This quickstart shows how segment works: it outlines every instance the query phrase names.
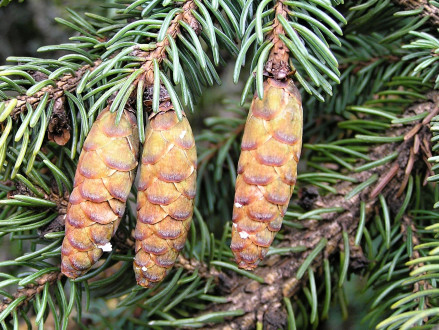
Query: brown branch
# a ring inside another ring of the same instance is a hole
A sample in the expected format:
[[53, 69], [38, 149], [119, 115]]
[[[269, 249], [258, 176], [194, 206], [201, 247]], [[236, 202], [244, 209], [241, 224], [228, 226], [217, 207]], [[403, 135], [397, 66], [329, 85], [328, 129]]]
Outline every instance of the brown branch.
[[429, 0], [393, 0], [395, 3], [408, 9], [409, 10], [419, 9], [419, 8], [423, 7], [423, 12], [419, 15], [424, 16], [429, 16], [430, 18], [430, 22], [434, 25], [438, 26], [439, 24], [439, 8], [434, 6], [434, 5], [429, 4]]
[[[93, 65], [84, 65], [73, 74], [67, 74], [63, 76], [56, 82], [55, 86], [48, 86], [43, 88], [32, 96], [22, 95], [16, 97], [18, 102], [11, 114], [12, 118], [16, 120], [21, 112], [26, 112], [26, 103], [30, 104], [34, 109], [43, 96], [47, 93], [49, 94], [49, 100], [53, 99], [58, 100], [62, 99], [66, 91], [73, 92], [86, 72], [92, 71], [102, 63], [100, 59], [95, 61]], [[144, 57], [145, 61], [142, 66], [144, 73], [133, 84], [137, 84], [141, 79], [145, 79], [145, 85], [147, 88], [153, 85], [154, 77], [154, 58], [160, 64], [166, 57], [166, 49], [169, 45], [169, 40], [166, 38], [157, 44], [154, 50], [147, 52], [136, 50], [133, 55]], [[201, 32], [201, 25], [192, 14], [192, 10], [197, 8], [193, 0], [187, 0], [182, 7], [182, 12], [176, 15], [168, 28], [167, 32], [174, 40], [180, 32], [180, 21], [183, 21], [190, 25], [193, 30], [198, 34]], [[58, 127], [58, 121], [51, 126], [55, 126], [51, 132], [53, 140], [57, 143], [62, 145], [68, 140], [65, 121]], [[56, 141], [53, 135], [53, 131], [58, 131]], [[38, 77], [40, 80], [45, 78]]]
[[[297, 271], [309, 254], [316, 246], [322, 238], [326, 238], [328, 242], [323, 252], [315, 258], [312, 267], [317, 269], [321, 267], [323, 260], [331, 257], [338, 253], [343, 247], [342, 234], [344, 230], [349, 234], [351, 251], [350, 268], [353, 271], [363, 268], [366, 262], [360, 247], [353, 245], [360, 214], [360, 201], [365, 201], [368, 219], [372, 217], [375, 208], [378, 204], [378, 198], [370, 196], [380, 182], [374, 186], [370, 186], [349, 200], [345, 200], [345, 195], [357, 185], [350, 182], [342, 182], [335, 186], [338, 193], [316, 198], [312, 204], [312, 208], [323, 208], [342, 207], [345, 211], [341, 213], [329, 213], [322, 215], [323, 220], [311, 220], [301, 221], [304, 230], [288, 231], [279, 247], [285, 247], [306, 246], [306, 251], [281, 257], [277, 255], [270, 256], [254, 273], [266, 280], [264, 285], [245, 277], [241, 277], [227, 278], [219, 286], [220, 294], [228, 298], [229, 302], [225, 304], [214, 304], [202, 313], [242, 309], [245, 314], [217, 327], [231, 329], [253, 329], [257, 322], [262, 322], [265, 329], [285, 328], [286, 312], [282, 304], [283, 297], [292, 297], [308, 284], [306, 276], [299, 279], [295, 278]], [[372, 176], [385, 177], [394, 168], [398, 169], [388, 184], [380, 188], [380, 193], [384, 195], [392, 212], [396, 215], [406, 195], [397, 196], [407, 174], [407, 168], [411, 168], [409, 175], [413, 172], [421, 172], [427, 170], [423, 158], [424, 150], [413, 146], [421, 141], [429, 141], [430, 133], [428, 125], [424, 124], [418, 131], [415, 136], [401, 142], [385, 144], [374, 147], [369, 154], [372, 160], [379, 159], [398, 150], [398, 156], [395, 161], [364, 172], [350, 174], [351, 177], [356, 178], [359, 182], [363, 182]], [[406, 114], [413, 115], [427, 110], [431, 112], [437, 111], [439, 93], [430, 93], [430, 100], [413, 106], [407, 109]], [[398, 125], [391, 128], [387, 136], [402, 136], [411, 130], [417, 123], [403, 126]], [[415, 162], [412, 167], [408, 166], [411, 161]], [[223, 283], [227, 284], [224, 290]]]
[[0, 302], [0, 313], [4, 311], [13, 301], [22, 297], [26, 297], [16, 308], [20, 308], [24, 306], [32, 300], [35, 296], [43, 291], [46, 283], [52, 284], [56, 282], [57, 280], [61, 278], [62, 274], [57, 271], [56, 272], [52, 272], [45, 274], [39, 278], [35, 280], [36, 284], [29, 284], [24, 287], [13, 294], [14, 299], [4, 298], [2, 302]]
[[26, 112], [26, 103], [28, 103], [34, 108], [40, 101], [43, 96], [47, 93], [49, 94], [49, 100], [54, 99], [56, 100], [64, 96], [65, 90], [70, 92], [76, 89], [76, 88], [83, 76], [86, 72], [94, 70], [102, 61], [98, 60], [94, 62], [94, 65], [85, 65], [80, 68], [73, 74], [68, 74], [64, 75], [56, 82], [55, 86], [49, 86], [45, 87], [33, 95], [32, 96], [22, 95], [17, 97], [18, 102], [11, 114], [13, 119], [17, 119], [20, 113]]
[[[138, 56], [144, 57], [145, 61], [142, 67], [145, 73], [139, 78], [145, 80], [145, 87], [153, 86], [154, 82], [154, 58], [160, 64], [166, 57], [166, 48], [170, 45], [168, 38], [165, 37], [161, 42], [157, 43], [156, 47], [153, 51], [145, 52], [139, 51]], [[180, 25], [180, 21], [187, 23], [194, 30], [197, 35], [201, 32], [201, 25], [192, 14], [192, 10], [197, 8], [193, 0], [189, 0], [184, 3], [181, 12], [174, 17], [167, 30], [166, 35], [170, 35], [174, 40], [181, 31]]]

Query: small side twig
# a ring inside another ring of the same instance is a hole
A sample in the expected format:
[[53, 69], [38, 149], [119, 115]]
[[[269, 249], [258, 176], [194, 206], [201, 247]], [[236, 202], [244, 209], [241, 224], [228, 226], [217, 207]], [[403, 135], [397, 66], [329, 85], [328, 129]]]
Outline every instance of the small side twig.
[[46, 283], [52, 284], [56, 282], [57, 280], [61, 278], [62, 274], [58, 271], [45, 274], [36, 280], [36, 284], [30, 284], [16, 291], [13, 295], [14, 299], [5, 298], [0, 304], [0, 313], [4, 311], [13, 301], [22, 297], [27, 297], [22, 301], [21, 301], [17, 308], [21, 308], [31, 301], [35, 296], [43, 291]]
[[29, 96], [25, 95], [21, 95], [17, 97], [18, 102], [11, 114], [12, 118], [15, 120], [18, 118], [19, 114], [26, 111], [26, 103], [27, 103], [34, 107], [39, 103], [43, 96], [47, 93], [49, 94], [49, 100], [54, 99], [56, 100], [64, 96], [65, 91], [71, 91], [75, 90], [78, 84], [86, 72], [94, 70], [102, 61], [100, 60], [96, 60], [93, 65], [84, 65], [73, 74], [68, 74], [64, 75], [56, 82], [55, 86], [48, 86], [43, 88], [39, 91], [33, 95]]

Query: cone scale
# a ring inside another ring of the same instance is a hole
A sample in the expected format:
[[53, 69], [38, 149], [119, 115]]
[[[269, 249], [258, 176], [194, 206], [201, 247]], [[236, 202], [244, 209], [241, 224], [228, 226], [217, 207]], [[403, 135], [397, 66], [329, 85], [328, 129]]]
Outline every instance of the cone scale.
[[136, 240], [135, 251], [134, 270], [138, 284], [144, 287], [150, 287], [163, 279], [174, 264], [179, 252], [183, 249], [191, 223], [196, 189], [196, 174], [197, 158], [194, 138], [188, 121], [185, 116], [180, 122], [174, 110], [164, 110], [152, 115], [146, 129], [145, 140], [141, 162], [137, 202], [137, 224], [134, 236]]
[[261, 101], [256, 94], [253, 99], [245, 126], [238, 166], [238, 172], [234, 202], [231, 249], [240, 268], [251, 270], [257, 267], [258, 263], [264, 258], [276, 234], [280, 230], [283, 218], [286, 211], [296, 182], [297, 168], [301, 151], [303, 118], [301, 100], [299, 92], [291, 80], [283, 81], [268, 78], [264, 83], [264, 97]]
[[125, 109], [119, 125], [115, 125], [116, 113], [110, 113], [107, 107], [98, 117], [94, 123], [86, 139], [79, 159], [74, 182], [74, 188], [70, 196], [65, 222], [65, 235], [62, 246], [62, 254], [61, 269], [63, 274], [71, 278], [76, 278], [87, 272], [99, 259], [104, 251], [111, 251], [112, 247], [110, 241], [117, 229], [125, 210], [126, 202], [135, 177], [135, 171], [137, 164], [139, 145], [138, 131], [135, 116]]

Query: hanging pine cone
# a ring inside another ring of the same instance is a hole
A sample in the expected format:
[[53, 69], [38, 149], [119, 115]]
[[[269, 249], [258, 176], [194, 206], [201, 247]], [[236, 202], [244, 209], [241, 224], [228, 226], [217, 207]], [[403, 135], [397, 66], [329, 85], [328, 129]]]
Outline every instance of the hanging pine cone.
[[140, 171], [140, 178], [138, 186], [136, 239], [134, 269], [138, 284], [144, 287], [149, 287], [162, 280], [174, 264], [179, 252], [183, 249], [192, 218], [196, 185], [196, 172], [197, 160], [195, 143], [191, 128], [185, 116], [180, 122], [174, 110], [170, 109], [153, 115], [147, 127]]
[[67, 277], [74, 278], [80, 276], [89, 270], [92, 265], [98, 261], [104, 251], [111, 251], [111, 245], [110, 240], [116, 231], [125, 210], [126, 203], [135, 175], [134, 171], [137, 165], [139, 142], [136, 117], [126, 109], [119, 124], [115, 125], [116, 113], [110, 113], [107, 107], [98, 117], [94, 123], [90, 132], [84, 143], [76, 171], [73, 190], [70, 197], [65, 224], [65, 236], [62, 246], [62, 259], [61, 270]]
[[258, 264], [265, 256], [276, 234], [279, 230], [296, 182], [297, 166], [301, 153], [303, 117], [300, 94], [292, 81], [283, 82], [269, 78], [264, 83], [264, 97], [262, 101], [255, 95], [252, 102], [245, 127], [241, 148], [241, 153], [239, 161], [233, 212], [232, 238], [231, 247], [239, 267], [250, 270], [256, 268]]

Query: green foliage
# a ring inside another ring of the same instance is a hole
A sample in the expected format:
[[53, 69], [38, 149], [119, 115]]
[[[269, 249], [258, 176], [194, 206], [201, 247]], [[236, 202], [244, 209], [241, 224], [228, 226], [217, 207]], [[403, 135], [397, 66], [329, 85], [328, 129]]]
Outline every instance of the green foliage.
[[403, 58], [406, 60], [410, 60], [417, 64], [413, 71], [413, 75], [419, 75], [424, 78], [423, 83], [429, 82], [436, 76], [434, 89], [439, 88], [439, 76], [437, 76], [439, 67], [437, 62], [438, 58], [437, 55], [439, 51], [439, 40], [432, 35], [425, 32], [410, 31], [410, 34], [420, 39], [412, 41], [409, 45], [404, 45], [403, 48], [410, 50], [410, 53]]
[[[13, 1], [11, 0], [1, 0], [0, 3], [0, 7], [4, 7], [8, 5]], [[21, 3], [25, 0], [18, 0], [19, 3]]]
[[[294, 296], [280, 299], [285, 316], [284, 325], [294, 329], [314, 328], [330, 316], [335, 304], [348, 317], [347, 285], [355, 270], [364, 280], [363, 291], [372, 292], [363, 325], [381, 328], [429, 328], [438, 323], [438, 302], [437, 213], [432, 206], [439, 207], [439, 190], [434, 184], [438, 179], [438, 148], [439, 116], [432, 116], [437, 100], [438, 74], [436, 29], [427, 24], [428, 17], [421, 17], [422, 10], [404, 10], [389, 1], [332, 1], [326, 0], [284, 1], [287, 17], [275, 13], [277, 0], [196, 0], [186, 19], [178, 18], [186, 1], [152, 0], [117, 0], [105, 4], [108, 15], [79, 14], [69, 9], [67, 17], [56, 20], [71, 29], [73, 35], [67, 44], [40, 47], [39, 52], [65, 51], [66, 55], [56, 59], [10, 57], [0, 71], [0, 236], [2, 246], [19, 252], [0, 263], [0, 294], [6, 299], [0, 311], [0, 323], [4, 329], [15, 328], [22, 322], [44, 327], [51, 317], [59, 330], [74, 322], [85, 328], [130, 328], [207, 327], [216, 322], [224, 322], [246, 314], [244, 309], [230, 304], [226, 282], [246, 278], [262, 285], [268, 285], [262, 275], [241, 270], [234, 265], [228, 245], [230, 238], [230, 222], [241, 135], [249, 105], [248, 94], [254, 90], [261, 98], [266, 63], [273, 45], [271, 32], [280, 25], [286, 33], [279, 38], [288, 46], [295, 79], [302, 92], [305, 117], [304, 148], [295, 191], [281, 230], [268, 254], [275, 255], [291, 264], [300, 260], [294, 275], [299, 284]], [[180, 262], [156, 288], [146, 290], [136, 285], [132, 270], [133, 253], [130, 241], [135, 225], [135, 187], [124, 219], [113, 241], [115, 249], [104, 256], [97, 268], [74, 281], [59, 277], [60, 246], [64, 234], [61, 215], [72, 187], [77, 160], [84, 140], [98, 113], [107, 106], [120, 114], [127, 105], [136, 111], [142, 141], [148, 111], [157, 111], [164, 87], [179, 116], [188, 109], [204, 117], [204, 128], [196, 137], [199, 156], [196, 205], [193, 224]], [[208, 117], [197, 105], [207, 87], [221, 83], [221, 69], [227, 65], [234, 66], [233, 81], [245, 80], [240, 105], [226, 100], [222, 112]], [[343, 222], [348, 214], [353, 226], [340, 228], [338, 235], [320, 237], [313, 246], [305, 246], [306, 238], [295, 246], [285, 244], [286, 238], [308, 235], [322, 224]], [[46, 133], [57, 111], [65, 111], [70, 121], [71, 139], [64, 147], [46, 139]], [[316, 190], [321, 200], [310, 208], [299, 202], [303, 191], [311, 187]], [[433, 136], [431, 151], [428, 145], [429, 134], [425, 127], [430, 124]], [[382, 181], [392, 170], [397, 172], [394, 181]], [[145, 85], [147, 75], [153, 77], [149, 86]], [[431, 170], [423, 160], [428, 158], [432, 165]]]
[[[237, 60], [234, 73], [234, 82], [238, 81], [242, 64], [245, 64], [245, 57], [250, 57], [246, 54], [253, 45], [253, 53], [250, 70], [251, 73], [243, 93], [243, 101], [255, 79], [258, 96], [263, 98], [263, 90], [262, 83], [265, 69], [264, 65], [268, 57], [268, 52], [273, 46], [272, 41], [264, 39], [264, 35], [272, 32], [275, 27], [275, 22], [281, 24], [286, 34], [279, 36], [291, 51], [293, 66], [297, 71], [293, 74], [307, 92], [316, 96], [319, 100], [324, 101], [323, 97], [315, 88], [321, 87], [325, 93], [332, 95], [332, 87], [327, 78], [339, 83], [340, 74], [337, 60], [329, 48], [329, 41], [340, 46], [340, 41], [333, 31], [338, 35], [342, 35], [342, 31], [337, 22], [347, 23], [344, 18], [330, 3], [323, 1], [287, 1], [283, 2], [289, 15], [290, 20], [275, 12], [270, 0], [263, 1], [256, 7], [253, 0], [247, 0], [243, 7], [243, 13], [240, 20], [240, 33], [242, 40], [242, 46]], [[255, 18], [247, 24], [248, 17]], [[250, 10], [254, 7], [254, 13]]]

